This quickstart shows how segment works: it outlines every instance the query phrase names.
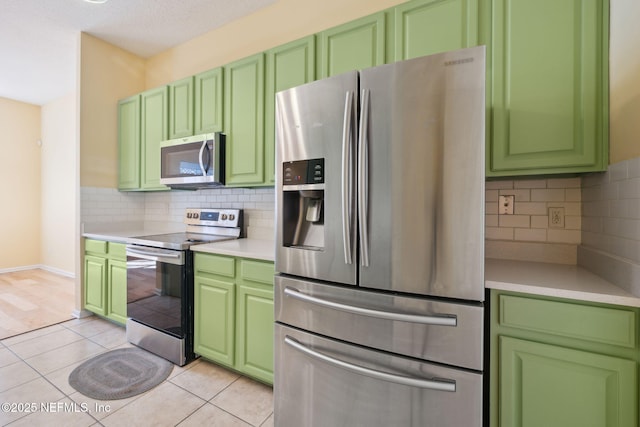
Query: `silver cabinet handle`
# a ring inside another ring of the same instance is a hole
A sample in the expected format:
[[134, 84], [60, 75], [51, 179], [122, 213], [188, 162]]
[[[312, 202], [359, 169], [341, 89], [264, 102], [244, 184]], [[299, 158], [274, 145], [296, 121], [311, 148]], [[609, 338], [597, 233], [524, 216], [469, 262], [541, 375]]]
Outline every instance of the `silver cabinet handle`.
[[203, 176], [206, 176], [206, 170], [204, 166], [204, 161], [203, 157], [204, 151], [206, 147], [207, 143], [206, 139], [205, 141], [203, 141], [202, 145], [199, 151], [199, 163], [201, 171]]
[[353, 364], [327, 355], [309, 348], [289, 336], [285, 336], [284, 340], [286, 344], [303, 353], [310, 357], [318, 359], [335, 366], [363, 375], [380, 380], [399, 384], [411, 387], [415, 387], [440, 391], [452, 392], [456, 392], [456, 382], [451, 380], [439, 380], [433, 379], [429, 380], [417, 378], [406, 377], [372, 369]]
[[369, 267], [368, 218], [368, 129], [369, 111], [368, 107], [370, 90], [362, 89], [362, 100], [360, 112], [359, 142], [358, 147], [358, 212], [360, 241], [361, 261], [361, 265], [365, 267]]
[[285, 287], [284, 295], [303, 301], [333, 309], [361, 315], [389, 320], [440, 326], [457, 326], [457, 317], [454, 315], [437, 315], [427, 316], [384, 311], [359, 307], [318, 298], [301, 292], [293, 288]]
[[345, 97], [342, 144], [342, 224], [344, 252], [346, 264], [352, 264], [353, 260], [351, 244], [351, 191], [352, 181], [351, 152], [352, 119], [353, 101], [353, 91], [347, 91]]

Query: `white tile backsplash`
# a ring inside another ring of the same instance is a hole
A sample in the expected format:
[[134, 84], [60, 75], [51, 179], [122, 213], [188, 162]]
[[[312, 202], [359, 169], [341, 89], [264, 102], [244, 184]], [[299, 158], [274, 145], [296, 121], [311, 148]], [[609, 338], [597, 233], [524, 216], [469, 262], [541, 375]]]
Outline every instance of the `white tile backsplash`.
[[[575, 245], [580, 244], [581, 213], [581, 180], [578, 176], [568, 178], [491, 180], [486, 182], [485, 205], [485, 236], [487, 240], [508, 240], [518, 242], [536, 242], [565, 243]], [[550, 207], [564, 207], [565, 219], [565, 225], [563, 229], [550, 229], [549, 224], [548, 213]], [[514, 215], [498, 215], [498, 199], [499, 195], [515, 195]]]
[[243, 209], [245, 231], [253, 229], [260, 232], [261, 236], [270, 234], [269, 230], [273, 230], [275, 222], [275, 195], [273, 187], [245, 189], [241, 188], [228, 188], [204, 189], [193, 191], [139, 192], [120, 192], [116, 189], [88, 187], [81, 187], [81, 222], [86, 223], [108, 223], [131, 222], [182, 224], [185, 208], [232, 208]]

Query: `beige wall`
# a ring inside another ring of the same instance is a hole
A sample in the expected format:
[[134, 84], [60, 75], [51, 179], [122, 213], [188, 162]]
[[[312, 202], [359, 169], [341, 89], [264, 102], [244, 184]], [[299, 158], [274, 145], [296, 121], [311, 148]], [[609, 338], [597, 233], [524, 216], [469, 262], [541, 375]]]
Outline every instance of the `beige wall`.
[[76, 235], [76, 197], [78, 185], [77, 136], [77, 101], [75, 92], [44, 105], [41, 112], [42, 134], [41, 203], [42, 209], [41, 230], [41, 263], [48, 269], [70, 275], [75, 274], [76, 240], [71, 237]]
[[80, 39], [79, 77], [80, 117], [80, 186], [117, 188], [118, 155], [117, 142], [117, 100], [144, 91], [144, 60], [128, 52], [87, 34], [82, 33]]
[[636, 0], [611, 0], [610, 51], [610, 163], [612, 164], [640, 156], [640, 27], [637, 22], [640, 15], [640, 2]]
[[147, 63], [146, 88], [153, 88], [190, 75], [229, 63], [233, 61], [335, 26], [399, 4], [405, 0], [279, 0], [277, 2], [258, 11], [251, 15], [233, 22], [221, 28], [212, 31], [149, 59]]
[[0, 128], [2, 132], [0, 139], [0, 186], [2, 201], [0, 205], [0, 270], [32, 266], [40, 263], [40, 229], [41, 207], [40, 201], [41, 187], [41, 150], [37, 143], [41, 137], [40, 106], [0, 98]]

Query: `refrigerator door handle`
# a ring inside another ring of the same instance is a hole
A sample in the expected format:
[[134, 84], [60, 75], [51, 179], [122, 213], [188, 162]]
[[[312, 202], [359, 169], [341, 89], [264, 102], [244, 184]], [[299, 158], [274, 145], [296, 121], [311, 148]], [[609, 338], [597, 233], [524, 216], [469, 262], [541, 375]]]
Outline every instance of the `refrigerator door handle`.
[[285, 295], [296, 299], [328, 308], [348, 312], [354, 314], [390, 320], [423, 324], [438, 326], [448, 326], [457, 327], [457, 316], [453, 315], [418, 315], [385, 311], [359, 307], [318, 298], [301, 292], [293, 288], [287, 287], [283, 290]]
[[335, 358], [314, 350], [307, 347], [295, 339], [285, 335], [284, 342], [288, 345], [312, 358], [319, 359], [330, 364], [356, 373], [387, 382], [391, 382], [411, 387], [415, 387], [440, 391], [451, 392], [456, 392], [456, 382], [451, 380], [435, 379], [426, 379], [407, 377], [393, 374], [357, 365]]
[[368, 222], [368, 134], [369, 109], [368, 108], [370, 90], [362, 89], [362, 102], [360, 110], [359, 138], [358, 149], [358, 207], [359, 229], [361, 257], [361, 264], [364, 268], [369, 266]]
[[342, 225], [344, 252], [346, 264], [352, 264], [353, 260], [351, 238], [351, 191], [353, 176], [352, 178], [353, 171], [351, 165], [352, 114], [353, 108], [353, 91], [347, 91], [345, 97], [342, 145]]

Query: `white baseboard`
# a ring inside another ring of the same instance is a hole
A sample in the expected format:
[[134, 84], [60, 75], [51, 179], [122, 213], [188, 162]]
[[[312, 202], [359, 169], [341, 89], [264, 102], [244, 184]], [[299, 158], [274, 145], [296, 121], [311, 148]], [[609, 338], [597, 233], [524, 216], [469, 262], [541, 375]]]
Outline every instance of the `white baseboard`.
[[3, 269], [0, 269], [0, 273], [7, 273], [21, 271], [37, 269], [41, 269], [52, 273], [71, 278], [75, 278], [75, 273], [69, 272], [52, 267], [39, 264], [37, 265], [33, 265], [16, 267]]

